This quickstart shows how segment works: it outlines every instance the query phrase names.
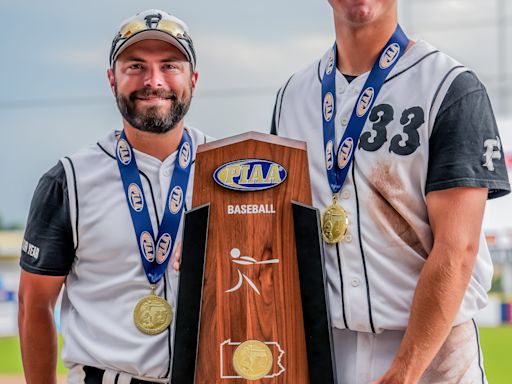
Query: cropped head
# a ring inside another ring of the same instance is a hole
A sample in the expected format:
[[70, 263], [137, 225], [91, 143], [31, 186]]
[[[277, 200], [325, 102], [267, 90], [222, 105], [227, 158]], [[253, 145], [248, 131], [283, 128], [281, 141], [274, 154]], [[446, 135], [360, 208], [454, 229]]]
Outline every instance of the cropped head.
[[397, 7], [397, 0], [328, 0], [333, 10], [336, 19], [345, 23], [355, 26], [369, 24], [382, 18], [391, 18], [396, 19]]
[[108, 71], [109, 82], [114, 93], [120, 111], [125, 121], [138, 130], [155, 133], [164, 133], [176, 127], [183, 119], [188, 110], [197, 79], [195, 50], [186, 25], [183, 21], [160, 10], [152, 9], [137, 14], [123, 22], [113, 41], [110, 56], [110, 67]]

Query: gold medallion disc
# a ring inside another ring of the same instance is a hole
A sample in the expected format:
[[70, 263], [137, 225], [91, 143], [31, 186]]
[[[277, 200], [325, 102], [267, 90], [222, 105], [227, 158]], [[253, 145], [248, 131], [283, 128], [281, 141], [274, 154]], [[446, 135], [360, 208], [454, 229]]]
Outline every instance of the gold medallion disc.
[[335, 198], [334, 198], [332, 203], [325, 211], [322, 216], [322, 231], [323, 237], [326, 242], [330, 244], [334, 244], [339, 242], [343, 240], [347, 232], [348, 226], [348, 219], [347, 215], [345, 211], [337, 202]]
[[134, 322], [138, 329], [142, 332], [149, 335], [155, 335], [160, 333], [167, 329], [171, 323], [173, 318], [173, 312], [169, 302], [153, 293], [139, 300], [134, 310]]
[[239, 345], [236, 349], [233, 355], [233, 365], [236, 372], [243, 378], [249, 380], [257, 380], [262, 378], [268, 374], [271, 370], [273, 365], [273, 357], [270, 348], [263, 342], [256, 340], [247, 340]]

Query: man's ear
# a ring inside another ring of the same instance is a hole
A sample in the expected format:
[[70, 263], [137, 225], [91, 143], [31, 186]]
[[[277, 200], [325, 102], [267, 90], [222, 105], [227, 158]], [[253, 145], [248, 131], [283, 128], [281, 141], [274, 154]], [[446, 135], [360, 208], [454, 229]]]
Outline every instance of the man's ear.
[[113, 94], [116, 95], [115, 88], [115, 83], [114, 70], [111, 68], [110, 67], [107, 71], [107, 75], [109, 83], [110, 86]]
[[192, 90], [193, 92], [195, 89], [198, 78], [198, 72], [196, 71], [194, 71], [191, 76]]

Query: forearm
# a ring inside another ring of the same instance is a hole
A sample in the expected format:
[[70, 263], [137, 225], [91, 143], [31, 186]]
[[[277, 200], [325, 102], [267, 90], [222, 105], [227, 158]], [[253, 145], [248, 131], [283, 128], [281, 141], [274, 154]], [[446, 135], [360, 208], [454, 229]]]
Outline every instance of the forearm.
[[25, 376], [27, 384], [47, 384], [56, 383], [57, 343], [57, 337], [52, 308], [45, 308], [37, 307], [27, 308], [20, 302], [19, 316], [18, 320], [19, 326], [21, 350]]
[[403, 340], [390, 370], [404, 379], [400, 383], [416, 383], [437, 353], [446, 339], [452, 328], [454, 320], [458, 312], [472, 272], [476, 250], [469, 247], [458, 249], [444, 245], [435, 245], [421, 273], [414, 295], [409, 323]]

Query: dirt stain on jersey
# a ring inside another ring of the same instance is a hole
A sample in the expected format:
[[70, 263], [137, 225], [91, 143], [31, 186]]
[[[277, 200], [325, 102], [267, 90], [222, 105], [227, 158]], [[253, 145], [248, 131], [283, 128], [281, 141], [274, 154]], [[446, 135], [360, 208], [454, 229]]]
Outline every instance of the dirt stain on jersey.
[[410, 204], [418, 204], [407, 193], [398, 175], [392, 172], [389, 165], [378, 165], [373, 170], [368, 181], [371, 190], [369, 210], [375, 221], [383, 232], [388, 234], [394, 244], [399, 246], [403, 244], [392, 236], [394, 232], [400, 239], [417, 253], [426, 259], [428, 255], [428, 253], [422, 244], [418, 235], [409, 223], [404, 213]]
[[480, 382], [482, 374], [477, 364], [479, 352], [475, 329], [471, 320], [454, 327], [434, 359], [424, 373], [419, 384], [442, 383], [448, 384], [455, 383], [475, 383]]

